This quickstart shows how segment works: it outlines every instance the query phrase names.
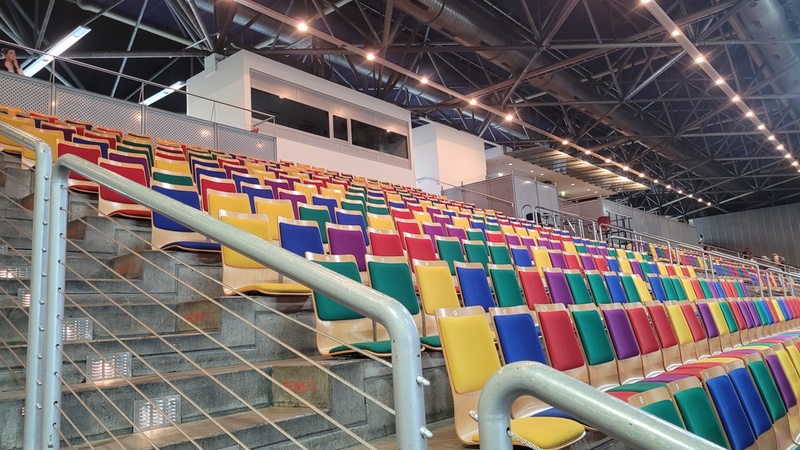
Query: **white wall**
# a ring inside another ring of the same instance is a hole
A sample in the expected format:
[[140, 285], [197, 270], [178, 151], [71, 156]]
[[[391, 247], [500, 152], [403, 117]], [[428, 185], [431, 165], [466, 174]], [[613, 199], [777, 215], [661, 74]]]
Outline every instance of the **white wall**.
[[416, 183], [413, 168], [413, 141], [411, 136], [410, 114], [407, 110], [250, 52], [241, 51], [217, 63], [216, 67], [205, 71], [188, 80], [187, 89], [190, 93], [235, 105], [241, 105], [244, 110], [218, 105], [206, 100], [191, 100], [187, 102], [187, 115], [208, 119], [212, 115], [218, 122], [251, 130], [251, 88], [257, 88], [302, 103], [326, 110], [339, 116], [364, 122], [407, 136], [409, 155], [407, 159], [352, 145], [348, 142], [319, 136], [269, 123], [258, 124], [260, 133], [276, 137], [278, 158], [412, 186]]
[[[454, 129], [438, 123], [429, 123], [412, 130], [414, 145], [414, 162], [416, 169], [417, 186], [425, 191], [433, 193], [440, 193], [442, 188], [446, 189], [450, 187], [485, 180], [486, 176], [486, 156], [483, 140], [471, 134]], [[432, 180], [421, 180], [426, 177], [442, 181], [442, 186]]]

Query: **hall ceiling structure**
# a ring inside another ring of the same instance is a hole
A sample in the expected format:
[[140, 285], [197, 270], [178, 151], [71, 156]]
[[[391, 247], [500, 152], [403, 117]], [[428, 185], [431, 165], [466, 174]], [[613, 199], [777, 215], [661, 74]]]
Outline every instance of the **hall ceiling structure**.
[[[686, 49], [640, 0], [7, 0], [0, 5], [0, 41], [17, 46], [20, 59], [47, 48], [80, 24], [93, 31], [61, 56], [76, 62], [57, 62], [54, 76], [57, 82], [135, 102], [158, 90], [126, 78], [89, 69], [86, 64], [167, 85], [202, 72], [204, 58], [212, 54], [228, 56], [244, 48], [410, 110], [417, 123], [435, 121], [460, 129], [505, 147], [507, 156], [542, 165], [555, 150], [650, 187], [643, 190], [618, 190], [612, 199], [680, 220], [800, 201], [800, 173], [792, 163], [800, 154], [800, 2], [789, 0], [654, 0], [687, 40], [721, 76], [721, 84], [709, 77]], [[154, 105], [159, 108], [185, 112], [185, 98], [174, 94]], [[745, 105], [765, 127], [763, 132], [738, 106]], [[736, 93], [741, 101], [733, 102], [721, 85]], [[310, 28], [304, 32], [296, 28], [301, 22]], [[43, 69], [36, 77], [52, 77]], [[775, 148], [781, 144], [790, 157]]]

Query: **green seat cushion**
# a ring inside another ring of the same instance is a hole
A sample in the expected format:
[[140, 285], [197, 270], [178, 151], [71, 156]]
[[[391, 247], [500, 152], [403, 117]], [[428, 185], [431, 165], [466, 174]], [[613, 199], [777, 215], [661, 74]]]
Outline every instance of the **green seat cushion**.
[[727, 448], [727, 442], [725, 436], [706, 393], [702, 388], [697, 387], [674, 393], [674, 397], [684, 419], [687, 430], [724, 448]]
[[[351, 343], [350, 346], [378, 355], [391, 355], [391, 340], [382, 340], [380, 341], [372, 341]], [[355, 351], [347, 345], [341, 345], [331, 349], [329, 352], [331, 355], [352, 353]]]
[[598, 311], [574, 311], [573, 316], [587, 359], [588, 365], [595, 365], [604, 363], [614, 361], [615, 356]]
[[673, 403], [668, 400], [663, 400], [645, 406], [641, 409], [681, 428], [684, 428], [682, 421]]
[[640, 393], [644, 392], [661, 387], [665, 387], [667, 383], [661, 382], [654, 382], [640, 381], [642, 382], [637, 382], [618, 386], [608, 390], [610, 391], [617, 392], [633, 392]]

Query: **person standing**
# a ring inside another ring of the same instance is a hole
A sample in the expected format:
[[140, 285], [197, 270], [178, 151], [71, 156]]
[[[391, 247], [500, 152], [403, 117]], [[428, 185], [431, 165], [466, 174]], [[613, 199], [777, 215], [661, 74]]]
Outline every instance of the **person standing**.
[[14, 49], [6, 48], [0, 50], [4, 58], [3, 65], [6, 71], [22, 75], [24, 75], [24, 73], [20, 67], [18, 61], [16, 57], [16, 53]]

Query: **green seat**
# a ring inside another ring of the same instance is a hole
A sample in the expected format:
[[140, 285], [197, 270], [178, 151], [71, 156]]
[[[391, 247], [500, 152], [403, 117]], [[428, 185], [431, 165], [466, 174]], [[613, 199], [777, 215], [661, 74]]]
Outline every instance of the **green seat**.
[[450, 269], [451, 276], [456, 274], [455, 269], [454, 262], [466, 262], [465, 256], [460, 241], [455, 237], [450, 237], [436, 236], [436, 244], [440, 259], [447, 262]]
[[586, 284], [580, 271], [576, 269], [565, 269], [564, 272], [568, 285], [573, 297], [575, 304], [588, 304], [593, 303], [592, 298], [589, 292]]
[[310, 205], [299, 203], [298, 208], [299, 220], [307, 220], [316, 222], [321, 234], [322, 240], [324, 244], [328, 244], [328, 236], [326, 226], [325, 224], [332, 222], [329, 210], [326, 206]]
[[575, 326], [579, 336], [586, 356], [587, 362], [590, 366], [594, 366], [610, 362], [615, 364], [615, 357], [612, 346], [599, 313], [596, 309], [589, 309], [585, 310], [573, 310], [572, 314], [575, 322]]
[[702, 279], [700, 279], [699, 282], [705, 298], [708, 299], [713, 298], [714, 296], [712, 291], [708, 284], [708, 280]]
[[389, 208], [382, 204], [381, 205], [369, 203], [365, 206], [368, 213], [382, 215], [389, 215], [390, 213]]
[[483, 264], [484, 270], [488, 272], [487, 265], [490, 263], [487, 248], [483, 242], [478, 240], [465, 240], [463, 242], [466, 258], [468, 262], [473, 262]]
[[152, 175], [152, 180], [173, 185], [184, 186], [193, 186], [194, 184], [193, 178], [187, 174], [186, 175], [175, 173], [171, 173], [158, 170], [154, 169]]
[[673, 402], [668, 400], [662, 400], [645, 406], [641, 408], [641, 409], [674, 425], [681, 428], [685, 428], [683, 422]]
[[620, 280], [622, 284], [626, 294], [629, 303], [641, 303], [641, 298], [634, 282], [633, 276], [628, 274], [620, 274]]
[[736, 321], [732, 310], [729, 304], [723, 301], [724, 302], [719, 302], [720, 308], [726, 323], [731, 333], [739, 331], [738, 325]]
[[500, 265], [493, 264], [489, 266], [489, 272], [498, 306], [502, 307], [521, 306], [526, 304], [523, 296], [520, 284], [513, 266], [508, 264]]
[[[409, 312], [414, 317], [420, 315], [420, 308], [410, 267], [405, 257], [378, 257], [371, 255], [366, 255], [367, 267], [372, 288], [400, 302]], [[426, 348], [437, 350], [442, 349], [437, 336], [427, 336], [420, 344]], [[421, 329], [419, 335], [424, 335]]]
[[470, 228], [466, 230], [467, 239], [471, 241], [481, 241], [485, 244], [487, 241], [485, 233], [481, 229], [475, 228]]
[[151, 151], [144, 147], [138, 146], [118, 144], [116, 150], [121, 152], [147, 156], [149, 167], [153, 167], [153, 156]]
[[668, 278], [672, 284], [674, 288], [677, 297], [676, 300], [685, 301], [689, 299], [684, 288], [679, 278], [675, 276]]
[[494, 222], [487, 222], [487, 224], [486, 226], [488, 231], [501, 231], [501, 228], [498, 223]]
[[763, 361], [760, 360], [749, 363], [747, 366], [760, 393], [771, 419], [773, 423], [783, 418], [787, 413], [786, 409], [774, 380], [771, 375], [769, 370]]
[[354, 200], [344, 199], [341, 202], [341, 209], [348, 211], [355, 211], [361, 213], [364, 219], [365, 224], [367, 219], [367, 211], [363, 202], [358, 201]]
[[587, 271], [585, 272], [589, 287], [594, 298], [594, 302], [599, 305], [602, 304], [608, 304], [613, 303], [609, 292], [605, 283], [603, 275], [597, 271]]
[[662, 277], [661, 279], [667, 299], [668, 300], [679, 300], [678, 295], [675, 289], [675, 286], [672, 281], [669, 277]]
[[[391, 342], [383, 329], [374, 327], [373, 321], [317, 291], [313, 291], [312, 296], [315, 315], [317, 348], [322, 355], [336, 355], [357, 352], [352, 347], [381, 356], [391, 355]], [[328, 269], [357, 282], [361, 283], [361, 276], [355, 258], [351, 255], [323, 255], [309, 254], [307, 258]], [[372, 340], [364, 340], [363, 336], [372, 336]], [[349, 346], [340, 343], [345, 341]]]
[[511, 257], [509, 249], [506, 245], [501, 243], [492, 242], [487, 244], [489, 253], [493, 264], [513, 265], [513, 261]]
[[687, 430], [724, 448], [728, 447], [727, 440], [713, 408], [705, 391], [700, 385], [698, 379], [693, 377], [689, 377], [684, 380], [693, 380], [697, 385], [684, 390], [682, 389], [673, 393], [674, 398], [680, 412], [684, 420]]

